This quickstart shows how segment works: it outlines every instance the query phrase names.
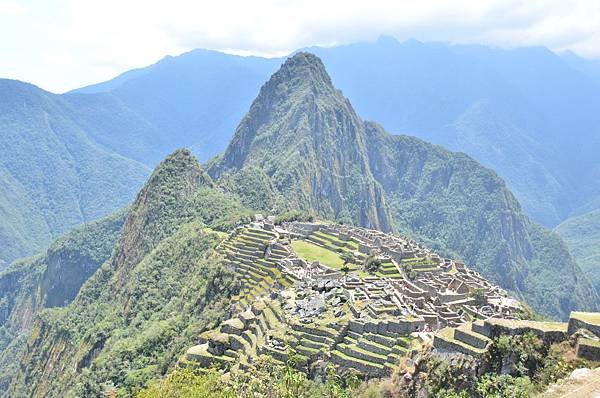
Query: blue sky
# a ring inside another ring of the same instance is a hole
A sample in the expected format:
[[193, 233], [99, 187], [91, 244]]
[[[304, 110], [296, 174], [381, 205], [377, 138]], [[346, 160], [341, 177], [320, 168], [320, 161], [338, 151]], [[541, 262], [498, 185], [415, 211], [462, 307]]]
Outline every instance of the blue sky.
[[143, 0], [0, 0], [0, 77], [24, 80], [54, 92], [61, 92], [87, 84], [108, 79], [126, 70], [150, 64], [168, 54], [176, 55], [194, 48], [210, 48], [238, 54], [280, 56], [298, 48], [313, 45], [328, 46], [360, 41], [371, 41], [383, 34], [393, 36], [400, 40], [411, 38], [459, 43], [479, 43], [505, 47], [542, 45], [558, 52], [569, 50], [589, 58], [600, 58], [600, 1], [594, 0], [478, 0], [387, 0], [302, 0], [205, 1], [173, 0], [165, 1]]

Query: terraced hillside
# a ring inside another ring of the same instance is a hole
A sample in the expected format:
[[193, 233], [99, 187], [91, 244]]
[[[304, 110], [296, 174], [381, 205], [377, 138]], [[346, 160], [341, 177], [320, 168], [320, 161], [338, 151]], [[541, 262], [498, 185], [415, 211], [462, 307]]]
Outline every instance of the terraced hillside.
[[366, 377], [383, 377], [391, 373], [416, 337], [429, 332], [487, 318], [491, 315], [510, 319], [520, 312], [520, 305], [503, 291], [489, 283], [461, 263], [446, 259], [409, 239], [362, 228], [327, 224], [294, 222], [276, 226], [271, 219], [258, 216], [253, 224], [239, 227], [217, 246], [242, 281], [242, 290], [233, 299], [230, 318], [214, 329], [201, 332], [198, 345], [189, 349], [182, 363], [208, 366], [215, 364], [228, 368], [249, 369], [265, 354], [276, 362], [285, 363], [292, 360], [295, 366], [310, 373], [322, 363], [332, 364], [342, 373], [353, 372]]
[[494, 339], [500, 336], [511, 336], [533, 334], [547, 344], [563, 342], [569, 340], [575, 345], [575, 352], [578, 357], [594, 361], [600, 361], [600, 313], [585, 313], [573, 312], [570, 316], [569, 322], [549, 322], [490, 318], [466, 323], [456, 328], [444, 328], [435, 333], [433, 345], [438, 351], [457, 352], [480, 358], [486, 353]]
[[274, 233], [262, 229], [241, 227], [220, 244], [219, 248], [227, 257], [226, 263], [233, 267], [243, 283], [244, 288], [233, 300], [238, 308], [245, 308], [255, 299], [268, 293], [273, 286], [289, 287], [294, 282], [289, 275], [283, 275], [276, 265], [278, 260], [288, 256], [289, 252], [281, 248], [272, 248], [269, 256], [265, 258], [265, 248], [271, 240], [277, 238]]

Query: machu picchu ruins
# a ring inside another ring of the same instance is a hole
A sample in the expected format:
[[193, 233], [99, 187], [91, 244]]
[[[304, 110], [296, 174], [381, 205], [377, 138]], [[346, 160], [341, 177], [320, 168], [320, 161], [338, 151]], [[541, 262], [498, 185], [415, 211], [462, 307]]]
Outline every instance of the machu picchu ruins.
[[481, 354], [490, 340], [490, 322], [499, 321], [518, 322], [522, 309], [520, 303], [461, 262], [445, 258], [411, 239], [355, 226], [315, 222], [285, 222], [280, 225], [274, 225], [274, 217], [255, 215], [252, 223], [238, 228], [217, 247], [242, 280], [243, 288], [233, 301], [230, 318], [214, 329], [203, 332], [198, 345], [188, 349], [185, 360], [208, 366], [213, 364], [250, 367], [259, 355], [266, 354], [280, 362], [285, 362], [293, 355], [303, 369], [324, 361], [333, 364], [340, 370], [356, 372], [366, 378], [388, 376], [415, 339], [433, 341], [439, 348], [475, 355]]

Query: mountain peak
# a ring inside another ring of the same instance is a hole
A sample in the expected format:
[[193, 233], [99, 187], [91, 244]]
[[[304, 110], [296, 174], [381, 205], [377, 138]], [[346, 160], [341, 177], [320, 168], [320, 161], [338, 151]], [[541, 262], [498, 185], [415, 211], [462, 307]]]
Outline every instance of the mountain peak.
[[[263, 87], [248, 113], [240, 123], [232, 140], [222, 158], [208, 170], [215, 179], [227, 172], [233, 172], [249, 167], [257, 167], [263, 170], [282, 194], [290, 199], [294, 207], [305, 210], [315, 209], [317, 213], [327, 218], [353, 222], [385, 230], [390, 230], [389, 216], [381, 189], [372, 178], [367, 161], [363, 122], [356, 114], [350, 103], [334, 86], [320, 59], [315, 55], [305, 52], [299, 52], [288, 59]], [[358, 199], [359, 205], [350, 207], [348, 198]]]
[[212, 187], [213, 183], [210, 177], [201, 167], [198, 161], [188, 149], [177, 149], [159, 164], [137, 196], [129, 211], [124, 224], [119, 251], [116, 259], [117, 263], [133, 264], [140, 260], [142, 256], [149, 252], [154, 245], [174, 230], [181, 223], [181, 219], [186, 217], [185, 210], [189, 200], [198, 189], [205, 186]]
[[283, 83], [290, 88], [307, 87], [309, 86], [321, 92], [327, 92], [334, 90], [332, 82], [330, 77], [326, 70], [324, 65], [320, 58], [313, 54], [308, 52], [298, 52], [287, 59], [281, 67], [262, 88], [269, 90]]
[[324, 76], [329, 78], [322, 60], [317, 56], [309, 52], [301, 51], [286, 59], [279, 72], [287, 72], [292, 74], [305, 73], [311, 73], [315, 76]]
[[286, 60], [277, 72], [262, 86], [259, 94], [252, 104], [248, 113], [241, 121], [221, 163], [210, 171], [215, 178], [228, 169], [239, 169], [249, 162], [257, 161], [256, 156], [247, 157], [261, 147], [261, 163], [266, 160], [263, 155], [278, 146], [289, 147], [288, 142], [302, 140], [314, 143], [315, 135], [321, 135], [325, 130], [330, 135], [338, 134], [342, 131], [334, 128], [324, 128], [320, 121], [324, 119], [323, 114], [329, 114], [334, 119], [341, 116], [349, 120], [345, 124], [357, 129], [361, 122], [349, 103], [333, 85], [323, 63], [316, 55], [306, 52], [298, 52]]

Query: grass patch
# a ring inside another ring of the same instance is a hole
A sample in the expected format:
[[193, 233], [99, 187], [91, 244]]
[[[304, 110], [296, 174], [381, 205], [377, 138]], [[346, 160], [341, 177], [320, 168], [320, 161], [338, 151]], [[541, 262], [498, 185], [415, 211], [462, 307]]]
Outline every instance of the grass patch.
[[567, 332], [567, 323], [557, 322], [544, 322], [524, 320], [513, 320], [496, 318], [492, 318], [485, 321], [494, 324], [504, 326], [512, 329], [523, 328], [527, 328], [539, 330], [545, 332], [554, 331]]
[[600, 325], [600, 313], [580, 312], [572, 312], [570, 317], [574, 319], [580, 320], [584, 322], [589, 324]]
[[292, 247], [298, 256], [304, 259], [310, 263], [317, 261], [327, 266], [336, 270], [342, 269], [343, 261], [338, 254], [329, 250], [316, 245], [310, 242], [302, 240], [295, 240], [291, 242]]

